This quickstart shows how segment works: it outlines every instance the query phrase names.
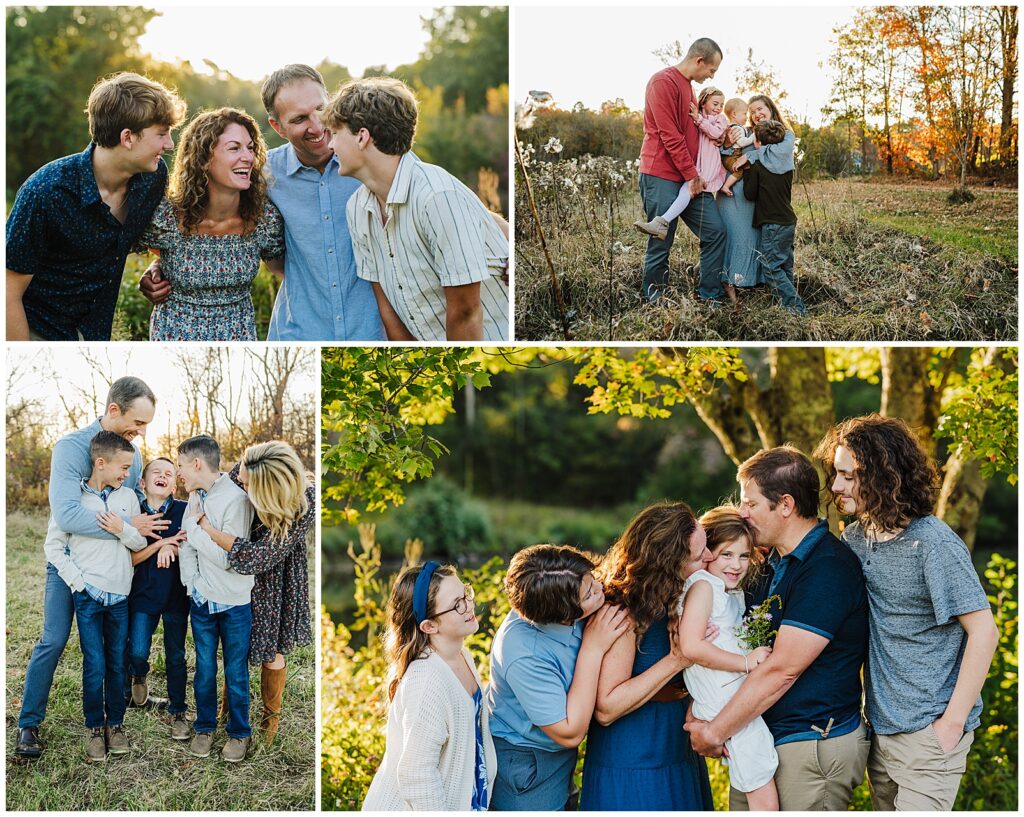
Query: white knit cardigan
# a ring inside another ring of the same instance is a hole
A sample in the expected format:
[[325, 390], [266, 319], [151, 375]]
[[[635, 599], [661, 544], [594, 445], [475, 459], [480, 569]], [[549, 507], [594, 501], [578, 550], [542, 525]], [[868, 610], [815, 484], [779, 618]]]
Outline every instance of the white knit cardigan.
[[[370, 786], [362, 807], [363, 811], [469, 811], [476, 778], [475, 706], [472, 699], [443, 658], [432, 652], [412, 662], [401, 681], [388, 711], [385, 754]], [[482, 702], [482, 730], [489, 793], [496, 773], [496, 758], [491, 738], [486, 701]], [[479, 685], [479, 677], [469, 650], [462, 651]]]

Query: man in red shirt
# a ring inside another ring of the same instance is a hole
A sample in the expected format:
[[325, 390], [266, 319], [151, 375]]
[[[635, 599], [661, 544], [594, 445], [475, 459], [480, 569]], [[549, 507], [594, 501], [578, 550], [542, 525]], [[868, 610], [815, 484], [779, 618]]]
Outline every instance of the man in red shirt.
[[[699, 146], [699, 131], [690, 116], [690, 105], [696, 102], [691, 82], [702, 83], [713, 77], [722, 60], [721, 48], [712, 39], [700, 38], [693, 43], [682, 61], [653, 75], [645, 89], [644, 136], [640, 156], [640, 191], [648, 221], [664, 213], [675, 199], [684, 183], [689, 185], [692, 201], [680, 217], [700, 241], [700, 275], [698, 294], [702, 301], [716, 302], [724, 293], [721, 283], [727, 235], [712, 194], [704, 191], [704, 181], [699, 177], [695, 164]], [[670, 224], [665, 240], [649, 238], [644, 264], [643, 296], [651, 304], [660, 298], [668, 277], [668, 260], [677, 222]]]

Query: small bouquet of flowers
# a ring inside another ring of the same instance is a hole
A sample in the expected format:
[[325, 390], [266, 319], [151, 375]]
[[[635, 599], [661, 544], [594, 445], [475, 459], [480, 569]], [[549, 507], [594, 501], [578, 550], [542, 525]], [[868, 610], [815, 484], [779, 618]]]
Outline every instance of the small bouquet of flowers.
[[781, 598], [777, 595], [772, 595], [745, 615], [741, 623], [736, 629], [735, 634], [739, 642], [746, 648], [751, 651], [763, 646], [768, 646], [770, 642], [777, 634], [777, 629], [772, 629], [773, 617], [769, 611], [773, 603], [781, 604]]

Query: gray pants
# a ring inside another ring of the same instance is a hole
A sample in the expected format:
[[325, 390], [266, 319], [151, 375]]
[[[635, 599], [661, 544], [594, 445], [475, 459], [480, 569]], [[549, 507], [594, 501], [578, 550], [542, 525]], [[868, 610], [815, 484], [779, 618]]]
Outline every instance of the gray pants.
[[[721, 282], [724, 265], [727, 234], [713, 195], [709, 193], [701, 193], [692, 200], [680, 217], [700, 242], [700, 272], [698, 295], [703, 300], [719, 299], [724, 293]], [[643, 297], [650, 300], [653, 292], [663, 290], [668, 281], [668, 260], [678, 220], [671, 222], [665, 240], [649, 237], [644, 262]], [[664, 213], [675, 200], [683, 184], [640, 173], [639, 186], [647, 221]]]

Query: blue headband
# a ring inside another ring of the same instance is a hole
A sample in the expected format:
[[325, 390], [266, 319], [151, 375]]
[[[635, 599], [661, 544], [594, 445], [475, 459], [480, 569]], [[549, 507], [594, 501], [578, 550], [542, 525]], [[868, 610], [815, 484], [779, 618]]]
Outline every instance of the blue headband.
[[431, 577], [440, 566], [436, 561], [426, 561], [416, 579], [413, 595], [412, 608], [417, 624], [420, 624], [428, 618], [427, 613], [428, 594]]

